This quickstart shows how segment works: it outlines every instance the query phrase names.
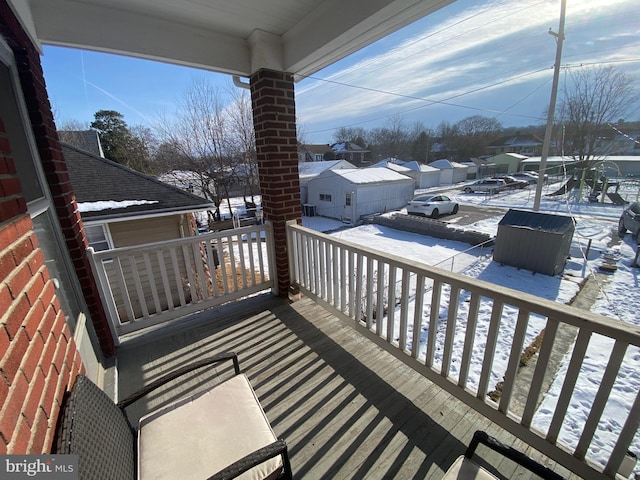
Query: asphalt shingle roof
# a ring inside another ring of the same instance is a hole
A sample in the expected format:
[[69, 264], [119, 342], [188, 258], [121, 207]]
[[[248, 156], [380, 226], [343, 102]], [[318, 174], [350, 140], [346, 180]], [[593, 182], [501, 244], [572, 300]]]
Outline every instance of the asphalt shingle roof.
[[209, 201], [173, 186], [163, 183], [151, 177], [104, 158], [89, 153], [67, 144], [62, 143], [63, 153], [77, 202], [81, 204], [92, 202], [111, 202], [144, 201], [148, 203], [117, 208], [112, 208], [95, 211], [82, 211], [81, 216], [85, 219], [100, 219], [130, 217], [153, 214], [161, 215], [166, 213], [194, 211], [213, 208], [213, 204]]

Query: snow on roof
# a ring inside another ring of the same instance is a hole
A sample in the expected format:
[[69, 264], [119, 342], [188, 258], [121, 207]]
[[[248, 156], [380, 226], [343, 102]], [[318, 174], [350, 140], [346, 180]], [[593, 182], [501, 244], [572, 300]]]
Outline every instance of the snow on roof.
[[344, 162], [345, 168], [354, 168], [354, 166], [348, 162], [344, 160], [335, 160], [333, 161], [305, 162], [299, 163], [299, 174], [300, 178], [305, 178], [314, 177], [322, 173], [327, 170], [334, 168]]
[[158, 201], [138, 200], [129, 200], [125, 201], [103, 201], [89, 202], [77, 203], [79, 212], [91, 212], [107, 210], [112, 209], [116, 209], [125, 208], [131, 206], [160, 203]]
[[377, 183], [382, 182], [413, 181], [411, 178], [386, 168], [370, 167], [371, 168], [357, 169], [345, 169], [333, 170], [332, 173], [340, 176], [352, 183], [357, 184]]
[[439, 169], [429, 165], [420, 164], [416, 161], [412, 161], [404, 164], [405, 167], [415, 171], [418, 171], [422, 173], [428, 173], [437, 172], [440, 170]]
[[445, 159], [441, 159], [430, 163], [429, 165], [436, 168], [443, 169], [453, 169], [454, 167], [450, 161]]
[[411, 169], [405, 166], [401, 165], [395, 163], [390, 160], [383, 160], [367, 168], [387, 168], [394, 171], [403, 173], [411, 171]]

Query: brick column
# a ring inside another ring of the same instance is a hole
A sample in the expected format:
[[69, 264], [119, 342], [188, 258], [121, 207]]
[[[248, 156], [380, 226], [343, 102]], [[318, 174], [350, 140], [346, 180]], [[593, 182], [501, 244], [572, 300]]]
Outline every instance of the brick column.
[[274, 231], [276, 274], [279, 295], [286, 296], [290, 284], [286, 232], [286, 222], [290, 220], [301, 222], [301, 206], [297, 146], [294, 86], [292, 77], [289, 73], [262, 69], [252, 75], [250, 79], [254, 127], [255, 131], [258, 168], [264, 218], [272, 222]]

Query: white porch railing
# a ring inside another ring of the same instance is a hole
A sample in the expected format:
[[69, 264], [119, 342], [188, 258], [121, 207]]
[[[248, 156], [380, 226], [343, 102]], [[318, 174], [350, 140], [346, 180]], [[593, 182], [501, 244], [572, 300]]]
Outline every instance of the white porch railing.
[[273, 238], [271, 224], [228, 230], [175, 240], [96, 252], [89, 248], [89, 256], [116, 339], [121, 335], [174, 319], [260, 291], [276, 287], [270, 274], [273, 270]]
[[[611, 397], [625, 354], [640, 355], [640, 333], [634, 326], [523, 293], [376, 251], [301, 227], [292, 222], [287, 226], [291, 281], [303, 292], [432, 381], [542, 453], [584, 478], [614, 478], [636, 434], [640, 420], [640, 393], [632, 392], [633, 401], [624, 417], [614, 419], [619, 428], [614, 432], [615, 444], [606, 455], [606, 464], [595, 463], [589, 458], [590, 447], [599, 442], [597, 433], [607, 407], [618, 399]], [[560, 443], [561, 432], [572, 423], [567, 417], [590, 339], [603, 336], [611, 339], [612, 346], [588, 416], [580, 426], [577, 444], [572, 446]], [[567, 373], [562, 382], [559, 397], [550, 414], [550, 421], [544, 428], [536, 424], [538, 409], [548, 386], [554, 379], [556, 371], [550, 359], [557, 355], [569, 357]], [[523, 350], [536, 339], [541, 340], [532, 377], [527, 379], [519, 373]], [[560, 339], [568, 335], [569, 347], [562, 347]], [[566, 353], [575, 337], [573, 352]]]

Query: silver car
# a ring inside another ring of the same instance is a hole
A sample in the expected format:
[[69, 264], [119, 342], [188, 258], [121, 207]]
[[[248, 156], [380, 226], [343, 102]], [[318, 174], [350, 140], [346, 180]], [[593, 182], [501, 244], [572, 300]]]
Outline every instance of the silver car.
[[414, 198], [413, 200], [409, 202], [406, 208], [408, 214], [421, 215], [428, 216], [432, 218], [437, 218], [442, 214], [454, 214], [458, 212], [459, 204], [448, 197], [444, 195], [423, 195]]
[[492, 193], [497, 193], [507, 188], [507, 186], [505, 181], [501, 179], [485, 179], [483, 180], [479, 180], [463, 187], [463, 191], [466, 193], [480, 192], [494, 194]]

